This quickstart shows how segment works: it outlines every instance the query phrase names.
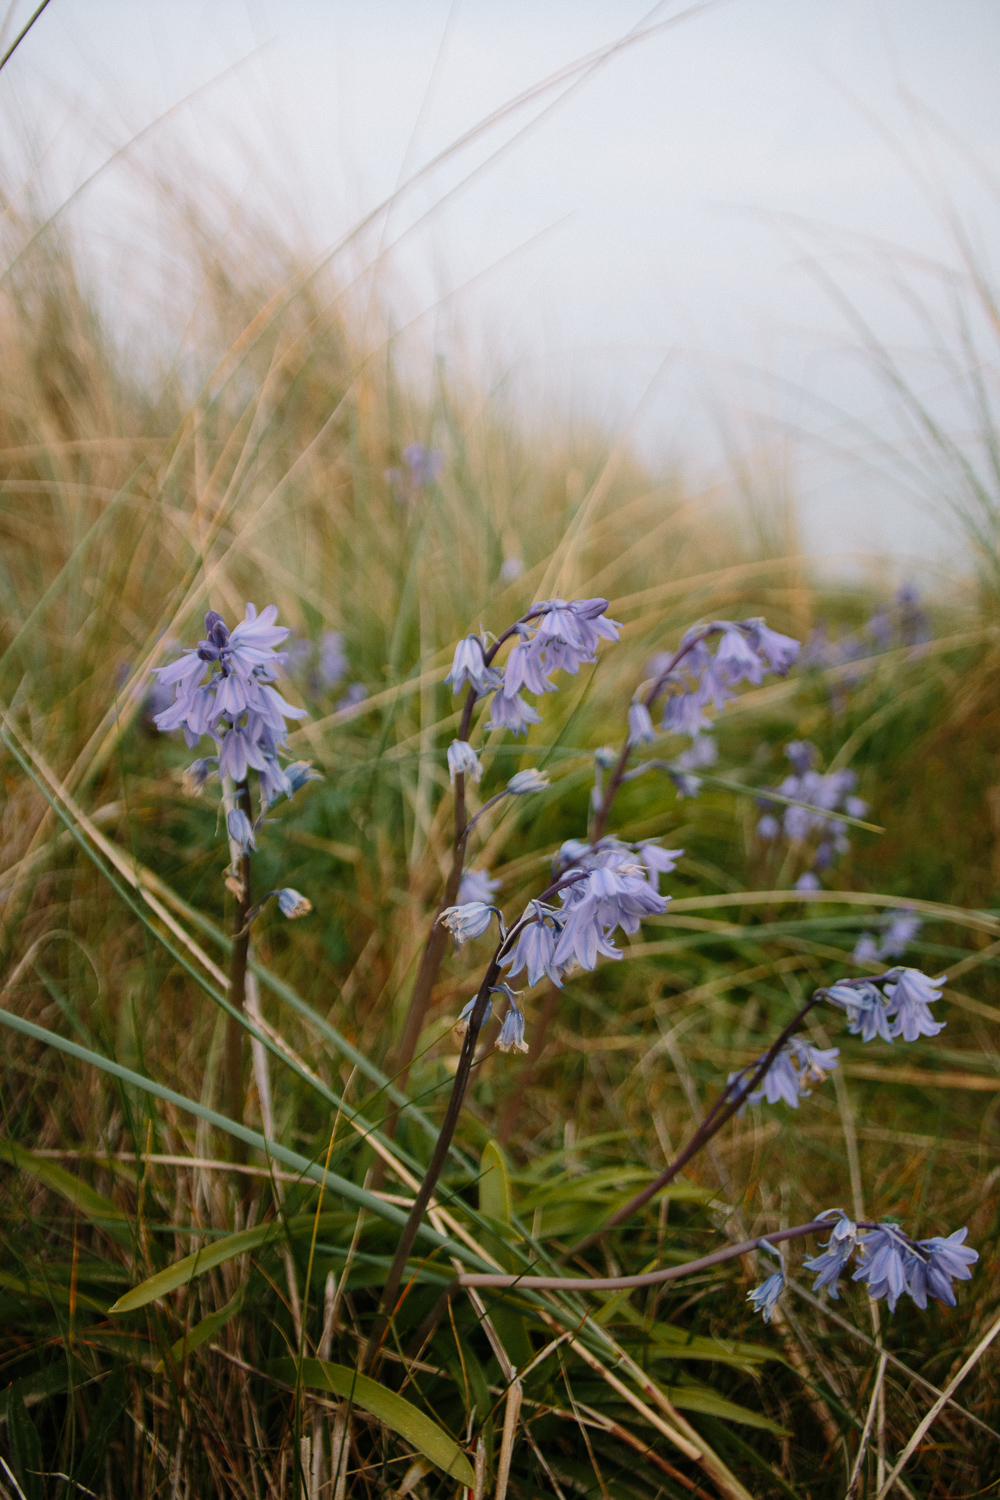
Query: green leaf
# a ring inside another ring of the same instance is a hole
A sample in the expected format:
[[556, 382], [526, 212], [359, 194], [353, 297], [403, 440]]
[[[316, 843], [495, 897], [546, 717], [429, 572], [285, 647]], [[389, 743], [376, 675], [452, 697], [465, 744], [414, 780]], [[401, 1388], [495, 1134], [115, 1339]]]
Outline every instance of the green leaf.
[[[241, 1308], [245, 1292], [245, 1285], [239, 1288], [233, 1298], [221, 1309], [209, 1314], [202, 1319], [173, 1344], [169, 1353], [169, 1359], [172, 1367], [182, 1364], [186, 1356], [213, 1338], [216, 1334]], [[161, 1359], [154, 1368], [153, 1374], [164, 1374], [167, 1367], [167, 1359]]]
[[64, 1197], [119, 1243], [131, 1247], [133, 1237], [124, 1213], [111, 1202], [72, 1174], [48, 1159], [38, 1157], [10, 1140], [0, 1139], [0, 1159], [37, 1179]]
[[414, 1447], [447, 1475], [467, 1486], [474, 1486], [474, 1472], [467, 1458], [449, 1435], [433, 1420], [399, 1395], [353, 1368], [316, 1359], [304, 1359], [300, 1365], [293, 1359], [285, 1359], [272, 1366], [271, 1373], [288, 1385], [303, 1385], [328, 1391], [355, 1404], [370, 1413]]
[[682, 1328], [668, 1324], [656, 1324], [646, 1332], [653, 1345], [660, 1346], [647, 1350], [647, 1359], [686, 1359], [709, 1360], [746, 1366], [767, 1361], [785, 1362], [781, 1352], [761, 1344], [689, 1334]]
[[700, 1383], [691, 1382], [682, 1385], [661, 1387], [668, 1398], [676, 1407], [762, 1429], [783, 1437], [791, 1435], [788, 1430], [764, 1416], [727, 1399], [708, 1386]]
[[503, 1224], [509, 1224], [511, 1217], [511, 1191], [506, 1165], [501, 1149], [494, 1141], [488, 1141], [483, 1151], [480, 1164], [479, 1191], [479, 1211]]
[[[318, 1223], [316, 1214], [303, 1213], [284, 1221], [279, 1219], [224, 1237], [168, 1266], [125, 1294], [108, 1309], [109, 1314], [127, 1313], [166, 1296], [198, 1275], [235, 1257], [266, 1246], [284, 1236], [291, 1240], [311, 1237]], [[344, 1217], [336, 1212], [318, 1216], [319, 1233], [340, 1226]]]
[[155, 1300], [164, 1298], [179, 1287], [188, 1283], [197, 1275], [242, 1254], [261, 1248], [279, 1237], [284, 1230], [280, 1220], [272, 1222], [228, 1236], [192, 1253], [155, 1274], [117, 1300], [108, 1310], [109, 1314], [119, 1314], [133, 1311]]
[[[7, 1272], [0, 1271], [0, 1288], [18, 1293], [53, 1305], [57, 1303], [69, 1307], [72, 1295], [70, 1289], [56, 1281], [47, 1281]], [[78, 1290], [75, 1295], [75, 1306], [103, 1313], [104, 1309], [102, 1303]]]
[[[122, 1080], [141, 1090], [201, 1119], [276, 1161], [352, 1203], [400, 1227], [405, 1225], [407, 1217], [402, 1210], [336, 1173], [209, 1108], [116, 1062], [4, 1009], [0, 1009], [0, 1025], [6, 1026]], [[460, 1242], [441, 1235], [423, 1223], [417, 1232], [420, 1238], [479, 1271], [489, 1271], [489, 1265]]]

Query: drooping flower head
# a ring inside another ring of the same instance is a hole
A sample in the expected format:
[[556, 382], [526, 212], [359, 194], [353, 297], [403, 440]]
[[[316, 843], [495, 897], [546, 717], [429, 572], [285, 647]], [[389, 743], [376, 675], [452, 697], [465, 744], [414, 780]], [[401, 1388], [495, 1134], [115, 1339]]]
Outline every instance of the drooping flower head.
[[160, 685], [174, 689], [174, 702], [156, 716], [156, 723], [164, 733], [181, 728], [191, 748], [206, 734], [215, 741], [219, 755], [196, 760], [186, 775], [186, 785], [195, 791], [207, 781], [208, 767], [214, 764], [220, 779], [244, 780], [251, 768], [258, 772], [264, 805], [283, 795], [288, 796], [317, 774], [305, 763], [294, 763], [294, 775], [280, 765], [277, 757], [286, 740], [286, 720], [305, 717], [305, 711], [287, 702], [273, 685], [286, 656], [275, 649], [288, 636], [288, 629], [276, 625], [277, 608], [272, 604], [258, 614], [254, 605], [248, 602], [244, 618], [231, 632], [219, 612], [209, 611], [205, 617], [205, 638], [165, 667], [156, 669]]

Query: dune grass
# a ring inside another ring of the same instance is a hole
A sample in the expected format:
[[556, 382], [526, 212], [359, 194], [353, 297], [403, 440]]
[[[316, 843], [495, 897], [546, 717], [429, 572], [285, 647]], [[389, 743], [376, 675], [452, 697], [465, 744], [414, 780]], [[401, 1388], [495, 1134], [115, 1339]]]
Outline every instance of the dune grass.
[[[925, 1414], [998, 1317], [998, 957], [997, 636], [989, 590], [933, 606], [931, 638], [917, 647], [865, 631], [879, 591], [816, 589], [786, 515], [750, 516], [734, 492], [694, 493], [597, 431], [528, 432], [515, 410], [436, 368], [403, 376], [387, 326], [343, 297], [334, 269], [304, 269], [272, 239], [190, 233], [187, 273], [200, 294], [185, 346], [173, 363], [135, 356], [104, 327], [69, 239], [10, 212], [1, 306], [0, 520], [3, 959], [0, 1173], [0, 1495], [454, 1495], [459, 1484], [521, 1496], [842, 1496], [856, 1466], [858, 1493], [875, 1495]], [[455, 1015], [477, 987], [486, 947], [450, 952], [438, 979], [394, 1134], [391, 1072], [421, 947], [449, 865], [451, 800], [444, 754], [459, 716], [443, 680], [459, 635], [509, 625], [535, 598], [599, 594], [624, 624], [622, 643], [552, 699], [526, 743], [488, 739], [481, 801], [517, 768], [546, 769], [554, 789], [481, 822], [469, 863], [492, 870], [508, 913], [543, 886], [553, 850], [585, 826], [594, 748], [616, 741], [643, 663], [697, 618], [756, 616], [803, 639], [821, 616], [859, 652], [747, 693], [720, 718], [720, 759], [697, 799], [679, 799], [667, 778], [634, 782], [616, 804], [615, 831], [685, 848], [666, 916], [646, 923], [622, 962], [527, 996], [529, 1054], [502, 1056], [487, 1037], [438, 1200], [413, 1254], [376, 1382], [356, 1374], [400, 1225], [429, 1155], [456, 1061]], [[816, 1023], [814, 1039], [842, 1047], [842, 1068], [798, 1109], [751, 1110], [632, 1224], [569, 1264], [583, 1276], [641, 1272], [798, 1222], [833, 1204], [933, 1235], [965, 1222], [982, 1259], [953, 1309], [878, 1308], [855, 1286], [836, 1304], [812, 1297], [801, 1275], [769, 1328], [750, 1313], [754, 1255], [650, 1292], [455, 1298], [434, 1327], [427, 1321], [456, 1267], [554, 1265], [669, 1160], [733, 1069], [755, 1058], [815, 985], [864, 971], [850, 956], [859, 933], [906, 904], [925, 918], [911, 961], [950, 976], [940, 1038], [872, 1047]], [[236, 619], [246, 599], [275, 603], [298, 641], [285, 690], [310, 711], [291, 743], [325, 778], [276, 810], [257, 857], [261, 881], [307, 892], [315, 913], [292, 927], [268, 915], [255, 928], [243, 1165], [222, 1105], [226, 977], [233, 913], [215, 804], [183, 792], [184, 747], [150, 725], [151, 673], [212, 607]], [[853, 767], [879, 833], [859, 830], [819, 894], [792, 891], [802, 851], [779, 856], [755, 836], [754, 789], [780, 781], [787, 741], [813, 740], [828, 767]], [[1000, 1461], [996, 1355], [984, 1350], [909, 1460], [897, 1492], [928, 1497], [989, 1493]], [[414, 441], [443, 451], [440, 479], [412, 486], [400, 454]], [[340, 631], [346, 670], [324, 687], [318, 643]]]

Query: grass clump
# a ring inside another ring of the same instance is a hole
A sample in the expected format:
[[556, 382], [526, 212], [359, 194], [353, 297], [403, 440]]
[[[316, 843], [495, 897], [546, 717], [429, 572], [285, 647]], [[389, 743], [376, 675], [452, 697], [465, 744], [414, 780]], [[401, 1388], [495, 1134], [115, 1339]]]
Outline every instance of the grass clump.
[[[0, 1294], [3, 1486], [25, 1495], [443, 1495], [504, 1481], [514, 1495], [842, 1495], [867, 1422], [859, 1479], [872, 1495], [926, 1410], [997, 1316], [997, 1072], [994, 631], [988, 607], [935, 608], [919, 641], [875, 590], [817, 590], [789, 535], [776, 546], [728, 495], [692, 493], [593, 431], [530, 435], [513, 410], [440, 371], [403, 380], [387, 328], [357, 313], [330, 268], [303, 268], [271, 241], [189, 232], [198, 316], [176, 360], [132, 359], [103, 325], [68, 239], [11, 215], [0, 315], [4, 367], [0, 675], [5, 799], [0, 830], [6, 1013], [2, 1067]], [[457, 1061], [452, 1020], [477, 987], [467, 949], [448, 956], [437, 980], [399, 1118], [389, 1084], [421, 948], [449, 867], [451, 798], [444, 755], [459, 716], [444, 679], [456, 639], [473, 629], [501, 630], [539, 598], [607, 595], [624, 641], [553, 700], [525, 743], [489, 739], [480, 803], [519, 769], [544, 768], [560, 788], [478, 824], [470, 864], [491, 872], [508, 916], [542, 888], [554, 850], [585, 827], [594, 749], [618, 739], [635, 682], [694, 619], [757, 616], [802, 639], [825, 617], [838, 637], [788, 680], [749, 691], [720, 723], [720, 758], [694, 799], [648, 777], [623, 789], [615, 831], [685, 848], [667, 913], [638, 934], [625, 961], [528, 997], [528, 1055], [484, 1052], [430, 1225], [447, 1247], [417, 1242], [373, 1391], [330, 1371], [357, 1372], [407, 1204], [427, 1162]], [[928, 1237], [967, 1221], [981, 1262], [954, 1309], [900, 1307], [891, 1321], [854, 1286], [836, 1306], [793, 1291], [769, 1328], [753, 1319], [745, 1296], [760, 1274], [750, 1255], [686, 1281], [625, 1295], [461, 1297], [433, 1317], [460, 1251], [515, 1269], [559, 1261], [665, 1164], [734, 1069], [754, 1059], [815, 987], [857, 972], [855, 940], [902, 903], [924, 918], [909, 961], [948, 976], [947, 1031], [916, 1049], [847, 1039], [815, 1023], [810, 1041], [842, 1046], [841, 1069], [798, 1110], [749, 1111], [630, 1225], [578, 1260], [581, 1274], [637, 1273], [784, 1227], [837, 1202], [859, 1217], [896, 1215]], [[184, 752], [152, 729], [152, 674], [210, 607], [238, 619], [248, 598], [275, 604], [296, 633], [285, 691], [310, 711], [290, 743], [324, 773], [307, 797], [274, 809], [255, 878], [309, 893], [315, 916], [291, 929], [268, 911], [253, 932], [259, 1055], [245, 1101], [246, 1162], [234, 1161], [223, 1103], [225, 976], [234, 911], [214, 805], [184, 793]], [[852, 769], [879, 833], [856, 829], [818, 896], [793, 889], [809, 851], [761, 841], [754, 795], [786, 774], [785, 744], [814, 742], [824, 769]], [[905, 1471], [910, 1493], [960, 1496], [996, 1472], [996, 1366], [985, 1353]], [[441, 452], [440, 473], [416, 482], [409, 445]], [[153, 1275], [158, 1297], [107, 1312]]]

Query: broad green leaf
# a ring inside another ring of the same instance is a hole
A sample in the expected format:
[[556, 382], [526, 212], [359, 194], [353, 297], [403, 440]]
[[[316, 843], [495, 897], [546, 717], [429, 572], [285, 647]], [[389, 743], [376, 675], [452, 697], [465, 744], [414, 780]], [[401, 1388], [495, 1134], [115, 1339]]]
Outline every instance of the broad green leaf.
[[[109, 1314], [130, 1312], [154, 1300], [162, 1298], [207, 1270], [245, 1253], [262, 1248], [286, 1235], [289, 1239], [310, 1238], [317, 1223], [316, 1214], [299, 1214], [285, 1222], [279, 1219], [224, 1237], [168, 1266], [125, 1294], [108, 1310]], [[319, 1232], [340, 1226], [344, 1217], [339, 1213], [319, 1214]]]
[[[221, 1309], [209, 1314], [186, 1332], [184, 1336], [173, 1344], [170, 1351], [170, 1363], [175, 1366], [182, 1364], [186, 1356], [213, 1338], [217, 1333], [241, 1309], [246, 1286], [241, 1286], [231, 1300]], [[154, 1368], [153, 1374], [164, 1374], [167, 1367], [167, 1360], [161, 1359]]]
[[258, 1249], [279, 1237], [284, 1230], [279, 1220], [228, 1236], [192, 1253], [155, 1274], [117, 1300], [108, 1310], [109, 1314], [119, 1314], [133, 1311], [155, 1300], [164, 1298], [179, 1287], [188, 1283], [197, 1275], [242, 1254]]
[[271, 1373], [288, 1385], [299, 1384], [328, 1391], [355, 1404], [370, 1413], [414, 1447], [447, 1475], [467, 1486], [473, 1486], [475, 1476], [469, 1461], [451, 1437], [431, 1418], [396, 1393], [352, 1368], [315, 1359], [303, 1359], [300, 1369], [295, 1359], [285, 1359], [272, 1366]]
[[0, 1158], [21, 1171], [31, 1175], [64, 1197], [119, 1243], [130, 1247], [133, 1239], [125, 1214], [111, 1202], [72, 1174], [48, 1159], [38, 1157], [10, 1140], [0, 1139]]
[[679, 1409], [688, 1410], [765, 1430], [783, 1437], [791, 1435], [788, 1430], [762, 1415], [731, 1401], [714, 1391], [711, 1387], [698, 1383], [661, 1387], [668, 1398]]
[[489, 1140], [483, 1151], [480, 1164], [479, 1191], [479, 1208], [482, 1213], [504, 1224], [509, 1224], [511, 1216], [511, 1191], [505, 1162], [501, 1149], [495, 1142]]
[[[760, 1344], [689, 1334], [682, 1328], [667, 1324], [657, 1324], [647, 1330], [647, 1337], [658, 1347], [647, 1350], [647, 1358], [696, 1359], [746, 1365], [772, 1361], [785, 1362], [781, 1352]], [[642, 1322], [641, 1313], [635, 1321]]]

